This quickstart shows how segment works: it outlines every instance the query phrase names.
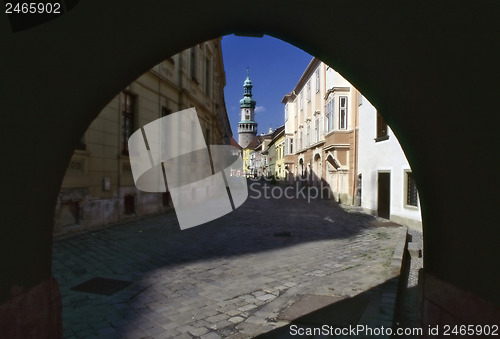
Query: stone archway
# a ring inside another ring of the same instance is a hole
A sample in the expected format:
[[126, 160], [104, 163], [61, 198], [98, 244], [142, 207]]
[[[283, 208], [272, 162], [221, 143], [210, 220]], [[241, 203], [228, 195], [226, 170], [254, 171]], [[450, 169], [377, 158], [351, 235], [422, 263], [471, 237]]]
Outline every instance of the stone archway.
[[[51, 278], [51, 229], [56, 196], [73, 147], [98, 112], [114, 94], [160, 60], [202, 41], [232, 32], [250, 35], [269, 34], [294, 44], [319, 58], [339, 71], [381, 111], [400, 141], [419, 185], [425, 241], [424, 323], [431, 324], [450, 316], [458, 322], [477, 323], [498, 310], [500, 277], [491, 264], [500, 258], [500, 250], [496, 243], [499, 233], [495, 211], [498, 200], [495, 189], [485, 190], [480, 178], [494, 178], [493, 188], [497, 177], [485, 160], [494, 158], [497, 132], [490, 101], [478, 98], [496, 98], [500, 89], [497, 79], [490, 75], [500, 73], [498, 29], [499, 8], [485, 10], [482, 1], [460, 5], [447, 3], [339, 2], [315, 0], [302, 4], [281, 0], [271, 2], [256, 0], [251, 7], [260, 13], [242, 21], [248, 11], [244, 4], [220, 2], [152, 2], [87, 0], [60, 17], [25, 31], [12, 33], [7, 15], [0, 18], [3, 51], [0, 67], [4, 80], [0, 85], [0, 100], [4, 113], [0, 136], [3, 158], [2, 216], [0, 304], [1, 330], [10, 330], [11, 337], [25, 337], [27, 333], [53, 333], [55, 338], [60, 325], [57, 285]], [[460, 170], [464, 153], [474, 165], [466, 169], [470, 180], [463, 182]], [[461, 296], [450, 307], [448, 293]], [[291, 18], [300, 18], [302, 25], [289, 25]], [[481, 125], [480, 135], [469, 127], [475, 124]], [[472, 305], [478, 312], [464, 312]], [[39, 305], [35, 311], [30, 305]]]

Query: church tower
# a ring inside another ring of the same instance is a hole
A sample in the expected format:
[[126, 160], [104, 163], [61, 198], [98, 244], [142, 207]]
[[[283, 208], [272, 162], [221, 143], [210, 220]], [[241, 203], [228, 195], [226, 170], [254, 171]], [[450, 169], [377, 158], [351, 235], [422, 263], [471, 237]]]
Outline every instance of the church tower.
[[240, 101], [241, 117], [240, 121], [238, 125], [238, 132], [239, 138], [238, 143], [242, 148], [246, 148], [249, 144], [255, 137], [257, 133], [257, 124], [255, 121], [255, 111], [256, 101], [252, 97], [252, 88], [253, 86], [249, 76], [249, 71], [247, 68], [247, 77], [243, 84], [244, 90], [244, 97]]

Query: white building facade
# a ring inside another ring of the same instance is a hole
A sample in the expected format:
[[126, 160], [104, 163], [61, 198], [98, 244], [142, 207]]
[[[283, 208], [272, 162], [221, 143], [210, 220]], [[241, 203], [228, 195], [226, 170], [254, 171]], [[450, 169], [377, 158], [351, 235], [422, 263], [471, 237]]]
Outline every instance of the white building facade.
[[359, 105], [358, 180], [358, 193], [361, 197], [361, 205], [364, 211], [394, 221], [422, 232], [422, 223], [419, 198], [416, 184], [412, 174], [411, 168], [400, 145], [398, 140], [375, 107], [365, 98], [360, 95]]

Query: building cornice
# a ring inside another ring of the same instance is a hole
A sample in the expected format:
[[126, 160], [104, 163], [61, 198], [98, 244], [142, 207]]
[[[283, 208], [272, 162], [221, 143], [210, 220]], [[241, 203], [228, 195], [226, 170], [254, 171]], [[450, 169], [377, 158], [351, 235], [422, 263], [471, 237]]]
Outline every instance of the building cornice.
[[326, 92], [324, 99], [326, 100], [330, 95], [330, 94], [350, 92], [351, 87], [333, 87], [329, 89]]
[[323, 149], [324, 151], [328, 151], [334, 149], [348, 149], [352, 146], [349, 144], [332, 144], [327, 146], [326, 145]]
[[349, 129], [347, 130], [334, 130], [329, 132], [325, 134], [325, 138], [326, 138], [334, 134], [347, 134], [354, 133], [354, 131], [353, 129]]

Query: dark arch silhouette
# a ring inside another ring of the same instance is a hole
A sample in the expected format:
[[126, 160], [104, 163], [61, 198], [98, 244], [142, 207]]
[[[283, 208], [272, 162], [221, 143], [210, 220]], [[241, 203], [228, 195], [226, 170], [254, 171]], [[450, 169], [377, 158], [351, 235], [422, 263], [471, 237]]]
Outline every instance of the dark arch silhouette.
[[460, 2], [341, 1], [313, 0], [309, 1], [255, 0], [251, 4], [222, 1], [158, 1], [112, 0], [108, 1], [86, 0], [54, 20], [14, 33], [6, 16], [0, 16], [1, 58], [0, 104], [3, 109], [0, 136], [2, 156], [1, 235], [0, 328], [20, 337], [30, 333], [60, 332], [60, 301], [56, 284], [51, 278], [51, 234], [54, 205], [64, 172], [74, 146], [92, 120], [112, 96], [157, 62], [197, 43], [230, 33], [258, 36], [265, 33], [292, 43], [337, 69], [377, 107], [398, 137], [419, 184], [424, 229], [425, 259], [423, 321], [427, 324], [450, 318], [473, 324], [495, 318], [500, 304], [499, 231], [496, 213], [498, 180], [494, 168], [498, 162], [495, 99], [500, 91], [498, 75], [500, 71], [499, 8], [488, 1]]

